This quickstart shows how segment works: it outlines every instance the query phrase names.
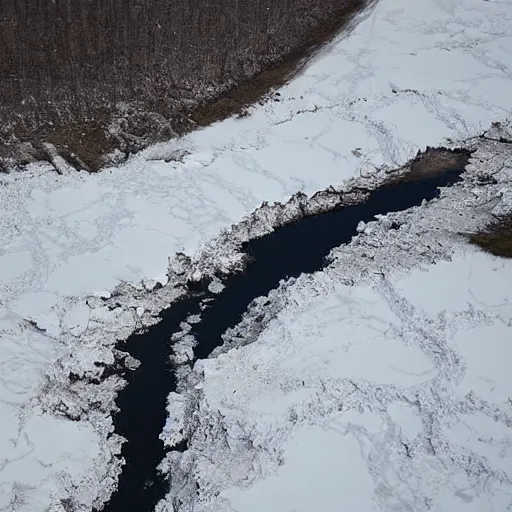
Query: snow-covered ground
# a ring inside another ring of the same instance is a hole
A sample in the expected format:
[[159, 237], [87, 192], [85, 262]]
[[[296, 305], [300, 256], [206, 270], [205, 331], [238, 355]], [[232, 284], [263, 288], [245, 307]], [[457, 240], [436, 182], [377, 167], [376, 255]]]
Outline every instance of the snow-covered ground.
[[[240, 325], [225, 335], [229, 350], [195, 364], [194, 371], [184, 377], [181, 395], [171, 394], [169, 408], [171, 421], [162, 437], [171, 445], [187, 437], [188, 451], [171, 453], [164, 467], [174, 478], [167, 504], [183, 502], [177, 510], [191, 512], [317, 511], [324, 510], [499, 511], [512, 510], [512, 381], [508, 367], [512, 352], [512, 260], [490, 256], [468, 245], [463, 236], [494, 214], [512, 209], [512, 146], [486, 144], [475, 153], [464, 182], [444, 191], [440, 199], [406, 211], [385, 216], [360, 228], [362, 232], [349, 244], [332, 251], [333, 261], [326, 269], [288, 281], [266, 299], [255, 302]], [[477, 185], [475, 177], [483, 171], [492, 173], [498, 183]]]
[[[110, 426], [108, 406], [97, 406], [112, 401], [116, 385], [96, 386], [92, 394], [83, 383], [83, 393], [90, 393], [90, 410], [79, 409], [76, 387], [68, 386], [69, 370], [87, 372], [95, 360], [112, 361], [112, 344], [135, 328], [153, 304], [119, 298], [120, 307], [97, 307], [99, 299], [84, 300], [89, 294], [106, 295], [120, 282], [146, 280], [149, 289], [154, 278], [166, 282], [167, 258], [180, 251], [199, 256], [207, 241], [252, 212], [263, 201], [284, 201], [298, 191], [310, 194], [358, 175], [370, 176], [379, 169], [401, 165], [420, 149], [452, 139], [457, 142], [482, 132], [491, 122], [509, 116], [512, 106], [512, 1], [454, 0], [381, 1], [365, 16], [348, 37], [342, 37], [322, 53], [278, 97], [254, 108], [249, 118], [227, 120], [177, 141], [150, 148], [123, 165], [96, 175], [80, 174], [57, 175], [49, 165], [34, 166], [23, 172], [0, 176], [0, 418], [0, 511], [64, 511], [72, 505], [77, 510], [88, 510], [112, 465], [112, 454], [119, 450], [118, 438], [105, 439]], [[74, 366], [70, 354], [76, 354]]]

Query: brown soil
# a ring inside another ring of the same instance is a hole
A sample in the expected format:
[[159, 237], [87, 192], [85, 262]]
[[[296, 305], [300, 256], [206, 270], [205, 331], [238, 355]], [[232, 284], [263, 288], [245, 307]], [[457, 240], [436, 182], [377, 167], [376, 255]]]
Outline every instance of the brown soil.
[[434, 148], [428, 147], [424, 152], [419, 151], [414, 159], [409, 162], [406, 166], [408, 170], [407, 172], [396, 176], [390, 177], [386, 184], [393, 184], [399, 181], [414, 181], [423, 179], [429, 175], [435, 175], [447, 171], [464, 168], [467, 164], [471, 155], [471, 150], [463, 149]]
[[108, 135], [107, 126], [105, 122], [98, 121], [93, 123], [74, 124], [63, 127], [48, 134], [47, 139], [58, 148], [63, 157], [73, 165], [87, 171], [96, 171], [100, 169], [104, 162], [104, 156], [113, 151], [116, 147], [116, 140], [112, 137]]
[[494, 221], [487, 225], [482, 231], [469, 236], [469, 241], [473, 244], [478, 246], [486, 252], [498, 256], [508, 258], [512, 258], [512, 214], [499, 217]]

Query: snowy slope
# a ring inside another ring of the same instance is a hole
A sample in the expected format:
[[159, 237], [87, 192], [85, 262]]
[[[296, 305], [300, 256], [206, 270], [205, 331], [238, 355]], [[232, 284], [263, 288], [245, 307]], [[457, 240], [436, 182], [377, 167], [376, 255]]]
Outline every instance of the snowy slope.
[[[382, 0], [347, 37], [341, 38], [317, 57], [297, 79], [280, 91], [281, 96], [254, 108], [251, 117], [224, 121], [177, 141], [151, 148], [121, 166], [96, 175], [74, 174], [59, 176], [47, 165], [33, 166], [25, 172], [0, 176], [0, 358], [2, 365], [1, 393], [0, 510], [39, 511], [53, 503], [54, 510], [63, 510], [60, 496], [76, 495], [75, 509], [87, 511], [111, 463], [111, 454], [119, 449], [116, 438], [104, 443], [111, 421], [105, 411], [94, 411], [75, 422], [50, 416], [35, 406], [51, 391], [54, 408], [72, 417], [77, 412], [68, 410], [74, 397], [66, 396], [62, 406], [57, 398], [67, 389], [55, 387], [46, 375], [66, 380], [69, 370], [54, 364], [62, 355], [77, 351], [90, 359], [112, 360], [112, 342], [134, 327], [134, 312], [127, 307], [115, 311], [93, 310], [83, 300], [89, 293], [107, 294], [118, 282], [165, 278], [168, 257], [179, 251], [197, 255], [208, 240], [255, 209], [263, 201], [283, 201], [299, 190], [309, 194], [354, 176], [371, 174], [379, 167], [401, 165], [420, 148], [442, 142], [447, 137], [457, 141], [478, 134], [492, 122], [510, 115], [512, 104], [512, 22], [512, 1], [490, 2], [477, 0], [401, 1]], [[110, 401], [115, 390], [107, 389], [99, 401]], [[104, 322], [116, 326], [106, 334]]]

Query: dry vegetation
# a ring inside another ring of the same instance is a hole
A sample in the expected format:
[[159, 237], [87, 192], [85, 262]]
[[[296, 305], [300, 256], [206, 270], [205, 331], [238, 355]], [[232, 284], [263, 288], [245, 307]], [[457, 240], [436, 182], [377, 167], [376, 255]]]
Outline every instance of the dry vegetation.
[[489, 224], [480, 233], [472, 234], [469, 238], [470, 242], [482, 248], [483, 250], [496, 256], [512, 258], [512, 214], [501, 216]]
[[409, 182], [422, 180], [429, 176], [432, 176], [449, 171], [463, 170], [468, 163], [471, 156], [471, 150], [460, 148], [451, 149], [442, 147], [437, 148], [431, 147], [427, 147], [425, 151], [418, 151], [417, 155], [409, 162], [404, 167], [408, 172], [392, 176], [386, 181], [385, 185], [390, 186], [400, 182]]
[[305, 56], [334, 35], [366, 4], [365, 0], [122, 0], [1, 0], [0, 5], [0, 158], [14, 155], [20, 160], [42, 157], [40, 142], [52, 142], [68, 159], [77, 158], [93, 170], [100, 168], [104, 154], [118, 148], [125, 152], [137, 150], [152, 141], [167, 138], [241, 111], [245, 106], [257, 100], [271, 88], [284, 82]]

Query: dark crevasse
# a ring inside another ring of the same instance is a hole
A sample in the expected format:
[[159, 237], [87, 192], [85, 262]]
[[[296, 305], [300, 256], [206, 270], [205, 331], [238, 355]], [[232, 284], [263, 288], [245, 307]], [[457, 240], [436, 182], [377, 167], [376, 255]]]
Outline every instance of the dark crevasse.
[[[459, 180], [467, 159], [460, 167], [412, 181], [404, 181], [384, 186], [371, 192], [366, 202], [327, 213], [305, 218], [245, 244], [244, 248], [252, 257], [245, 271], [227, 279], [225, 289], [218, 296], [203, 292], [193, 294], [160, 313], [161, 321], [146, 332], [134, 335], [117, 348], [127, 351], [141, 362], [140, 367], [127, 375], [128, 385], [119, 393], [117, 404], [120, 410], [114, 417], [115, 431], [128, 439], [121, 452], [126, 462], [119, 480], [118, 489], [102, 510], [110, 512], [152, 512], [159, 500], [166, 495], [170, 482], [157, 472], [157, 467], [165, 455], [165, 447], [158, 437], [166, 421], [166, 398], [176, 387], [175, 375], [168, 361], [172, 351], [170, 336], [180, 329], [180, 322], [185, 321], [188, 315], [201, 313], [201, 322], [192, 326], [198, 344], [195, 350], [195, 358], [205, 358], [222, 342], [221, 335], [229, 328], [238, 324], [251, 301], [277, 287], [280, 280], [319, 270], [324, 266], [326, 257], [330, 250], [351, 240], [360, 221], [372, 221], [375, 215], [404, 210], [436, 197], [439, 193], [438, 187], [450, 185]], [[205, 310], [201, 312], [200, 305], [205, 298], [213, 298]]]

